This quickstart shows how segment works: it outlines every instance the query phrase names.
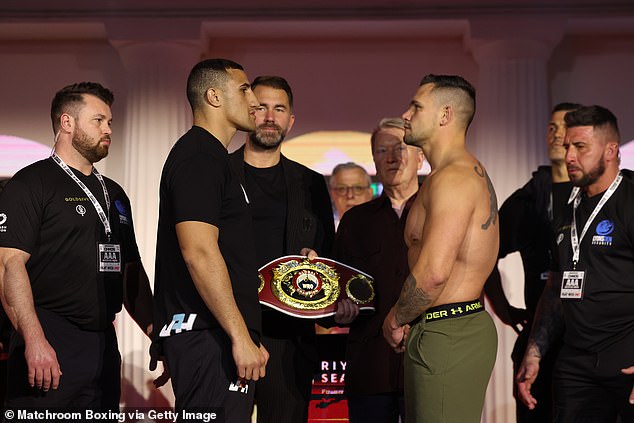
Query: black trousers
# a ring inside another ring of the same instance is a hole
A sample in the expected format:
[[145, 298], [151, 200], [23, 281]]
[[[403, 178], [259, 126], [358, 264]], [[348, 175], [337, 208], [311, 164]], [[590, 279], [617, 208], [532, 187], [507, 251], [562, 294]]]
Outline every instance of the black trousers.
[[163, 350], [171, 375], [172, 385], [175, 396], [175, 408], [179, 416], [179, 422], [195, 420], [183, 419], [185, 412], [216, 412], [218, 417], [213, 422], [242, 423], [250, 423], [255, 387], [253, 381], [241, 387], [238, 381], [237, 371], [233, 358], [230, 340], [222, 329], [183, 332], [163, 339]]
[[398, 423], [400, 418], [404, 423], [405, 419], [405, 410], [403, 393], [388, 393], [384, 394], [358, 395], [348, 395], [349, 423]]
[[[548, 352], [540, 361], [540, 367], [538, 375], [535, 381], [531, 387], [531, 394], [537, 399], [537, 406], [532, 410], [528, 409], [517, 397], [517, 385], [513, 383], [516, 406], [516, 417], [517, 423], [552, 423], [553, 398], [552, 385], [554, 365], [560, 348], [562, 343], [558, 342], [555, 345], [551, 346]], [[514, 346], [512, 355], [513, 367], [513, 378], [516, 375], [523, 360], [531, 327], [530, 322], [519, 335]]]
[[630, 336], [598, 353], [594, 353], [578, 350], [566, 345], [562, 347], [555, 366], [554, 377], [554, 422], [559, 423], [616, 423], [620, 417], [622, 423], [634, 423], [634, 405], [629, 404], [628, 399], [634, 385], [634, 376], [621, 374], [621, 369], [634, 365], [634, 336]]
[[121, 361], [114, 327], [110, 326], [105, 332], [83, 331], [65, 318], [41, 309], [37, 309], [38, 316], [47, 340], [55, 351], [62, 373], [58, 389], [45, 392], [29, 386], [27, 379], [28, 369], [24, 356], [25, 345], [23, 338], [16, 332], [12, 332], [7, 377], [7, 392], [6, 409], [38, 408], [112, 410], [119, 410], [120, 388], [120, 375]]
[[300, 337], [289, 339], [281, 339], [263, 336], [262, 343], [268, 351], [270, 355], [266, 370], [266, 377], [257, 382], [255, 398], [257, 406], [257, 423], [305, 423], [308, 418], [308, 410], [311, 394], [316, 355], [314, 345], [310, 342], [303, 342]]

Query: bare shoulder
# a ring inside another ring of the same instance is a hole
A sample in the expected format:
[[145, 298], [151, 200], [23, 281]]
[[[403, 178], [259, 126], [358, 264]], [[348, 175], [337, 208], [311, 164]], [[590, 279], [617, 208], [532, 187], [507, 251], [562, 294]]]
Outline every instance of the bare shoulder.
[[[429, 194], [433, 196], [446, 195], [450, 195], [456, 198], [461, 198], [465, 199], [471, 197], [481, 191], [483, 187], [482, 182], [482, 174], [486, 174], [482, 167], [477, 161], [464, 160], [452, 163], [439, 169], [431, 174], [425, 181]], [[456, 197], [459, 195], [463, 197]]]
[[424, 203], [426, 207], [442, 207], [450, 212], [466, 211], [471, 210], [477, 213], [482, 220], [482, 228], [486, 229], [497, 221], [497, 199], [495, 191], [485, 168], [475, 157], [468, 155], [436, 170], [425, 181], [423, 192], [425, 196]]

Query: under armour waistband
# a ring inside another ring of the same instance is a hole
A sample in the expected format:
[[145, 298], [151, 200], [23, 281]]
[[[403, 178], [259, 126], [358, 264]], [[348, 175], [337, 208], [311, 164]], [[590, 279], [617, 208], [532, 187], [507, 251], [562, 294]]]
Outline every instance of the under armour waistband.
[[429, 322], [459, 317], [484, 311], [484, 307], [479, 299], [470, 301], [446, 304], [433, 307], [427, 310], [424, 315], [426, 323]]

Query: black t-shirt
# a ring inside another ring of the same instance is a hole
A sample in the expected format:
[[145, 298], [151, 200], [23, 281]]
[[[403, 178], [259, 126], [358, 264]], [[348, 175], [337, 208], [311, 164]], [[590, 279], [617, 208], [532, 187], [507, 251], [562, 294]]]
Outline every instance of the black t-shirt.
[[[0, 196], [0, 223], [0, 246], [19, 249], [31, 254], [26, 266], [31, 284], [35, 306], [61, 315], [85, 330], [104, 330], [112, 321], [122, 305], [122, 273], [99, 273], [98, 268], [98, 242], [106, 242], [105, 229], [93, 205], [82, 189], [51, 159], [45, 159], [22, 169], [9, 182]], [[112, 232], [112, 242], [121, 244], [122, 265], [138, 260], [139, 255], [134, 234], [130, 203], [123, 189], [113, 181], [104, 177], [111, 203], [109, 215]], [[87, 186], [106, 212], [105, 201], [102, 187], [95, 175], [86, 176], [77, 170], [73, 172]]]
[[499, 258], [503, 258], [512, 252], [519, 251], [521, 256], [524, 270], [524, 293], [526, 308], [532, 316], [535, 312], [539, 298], [544, 288], [551, 259], [551, 252], [553, 232], [552, 225], [552, 199], [551, 195], [552, 179], [550, 166], [540, 166], [529, 181], [505, 200], [499, 212], [500, 232], [500, 239]]
[[280, 162], [275, 166], [267, 168], [256, 168], [244, 162], [246, 190], [248, 194], [253, 221], [254, 234], [258, 266], [262, 266], [277, 258], [285, 255], [285, 250], [287, 203], [287, 196], [283, 170]]
[[170, 336], [188, 330], [196, 330], [219, 327], [218, 323], [198, 293], [182, 256], [174, 227], [178, 222], [191, 221], [203, 222], [216, 226], [219, 230], [218, 244], [228, 270], [236, 303], [255, 341], [259, 340], [261, 328], [261, 315], [257, 292], [259, 285], [252, 234], [252, 222], [247, 206], [246, 193], [230, 170], [228, 163], [228, 153], [219, 140], [202, 128], [194, 126], [174, 145], [164, 165], [160, 185], [160, 202], [155, 277], [156, 324], [161, 337]]
[[[626, 337], [634, 334], [634, 175], [631, 171], [623, 170], [623, 179], [618, 188], [596, 216], [581, 242], [579, 262], [576, 269], [585, 271], [585, 278], [583, 299], [562, 299], [566, 329], [563, 342], [576, 348], [588, 351], [596, 352]], [[573, 205], [567, 203], [571, 185], [567, 190], [559, 189], [553, 191], [555, 202], [561, 204], [562, 215], [556, 217], [558, 224], [556, 234], [557, 249], [556, 264], [559, 271], [572, 270], [571, 226]], [[602, 193], [589, 198], [583, 196], [576, 215], [576, 224], [579, 237], [589, 217], [602, 196]], [[559, 294], [561, 281], [555, 286]]]
[[[277, 165], [267, 168], [255, 168], [244, 161], [244, 172], [246, 188], [250, 201], [249, 205], [253, 217], [257, 262], [260, 267], [280, 257], [291, 254], [298, 254], [299, 252], [290, 252], [286, 245], [287, 215], [288, 203], [287, 198], [288, 192], [281, 160]], [[298, 335], [309, 336], [314, 335], [314, 322], [289, 316], [267, 307], [262, 307], [262, 334], [267, 337], [284, 338], [294, 337]]]

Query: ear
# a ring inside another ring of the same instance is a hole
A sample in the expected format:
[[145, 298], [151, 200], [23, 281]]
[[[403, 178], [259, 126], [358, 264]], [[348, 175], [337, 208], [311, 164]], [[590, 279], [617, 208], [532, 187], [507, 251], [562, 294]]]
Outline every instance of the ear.
[[293, 126], [295, 120], [295, 116], [292, 114], [291, 114], [288, 127], [287, 130], [287, 134], [289, 133]]
[[451, 122], [453, 115], [453, 111], [451, 107], [452, 106], [446, 105], [440, 109], [440, 117], [439, 122], [441, 126], [445, 126]]
[[606, 158], [607, 159], [611, 161], [617, 161], [618, 159], [619, 151], [619, 147], [618, 143], [610, 142], [609, 141], [606, 145], [604, 153]]
[[417, 169], [420, 170], [421, 170], [422, 167], [424, 162], [424, 154], [422, 150], [423, 149], [417, 148]]
[[221, 103], [221, 94], [219, 90], [215, 88], [209, 88], [206, 92], [205, 94], [206, 100], [212, 107], [219, 107]]
[[60, 117], [60, 129], [61, 131], [69, 133], [73, 131], [75, 122], [74, 123], [74, 118], [67, 113], [63, 113]]

